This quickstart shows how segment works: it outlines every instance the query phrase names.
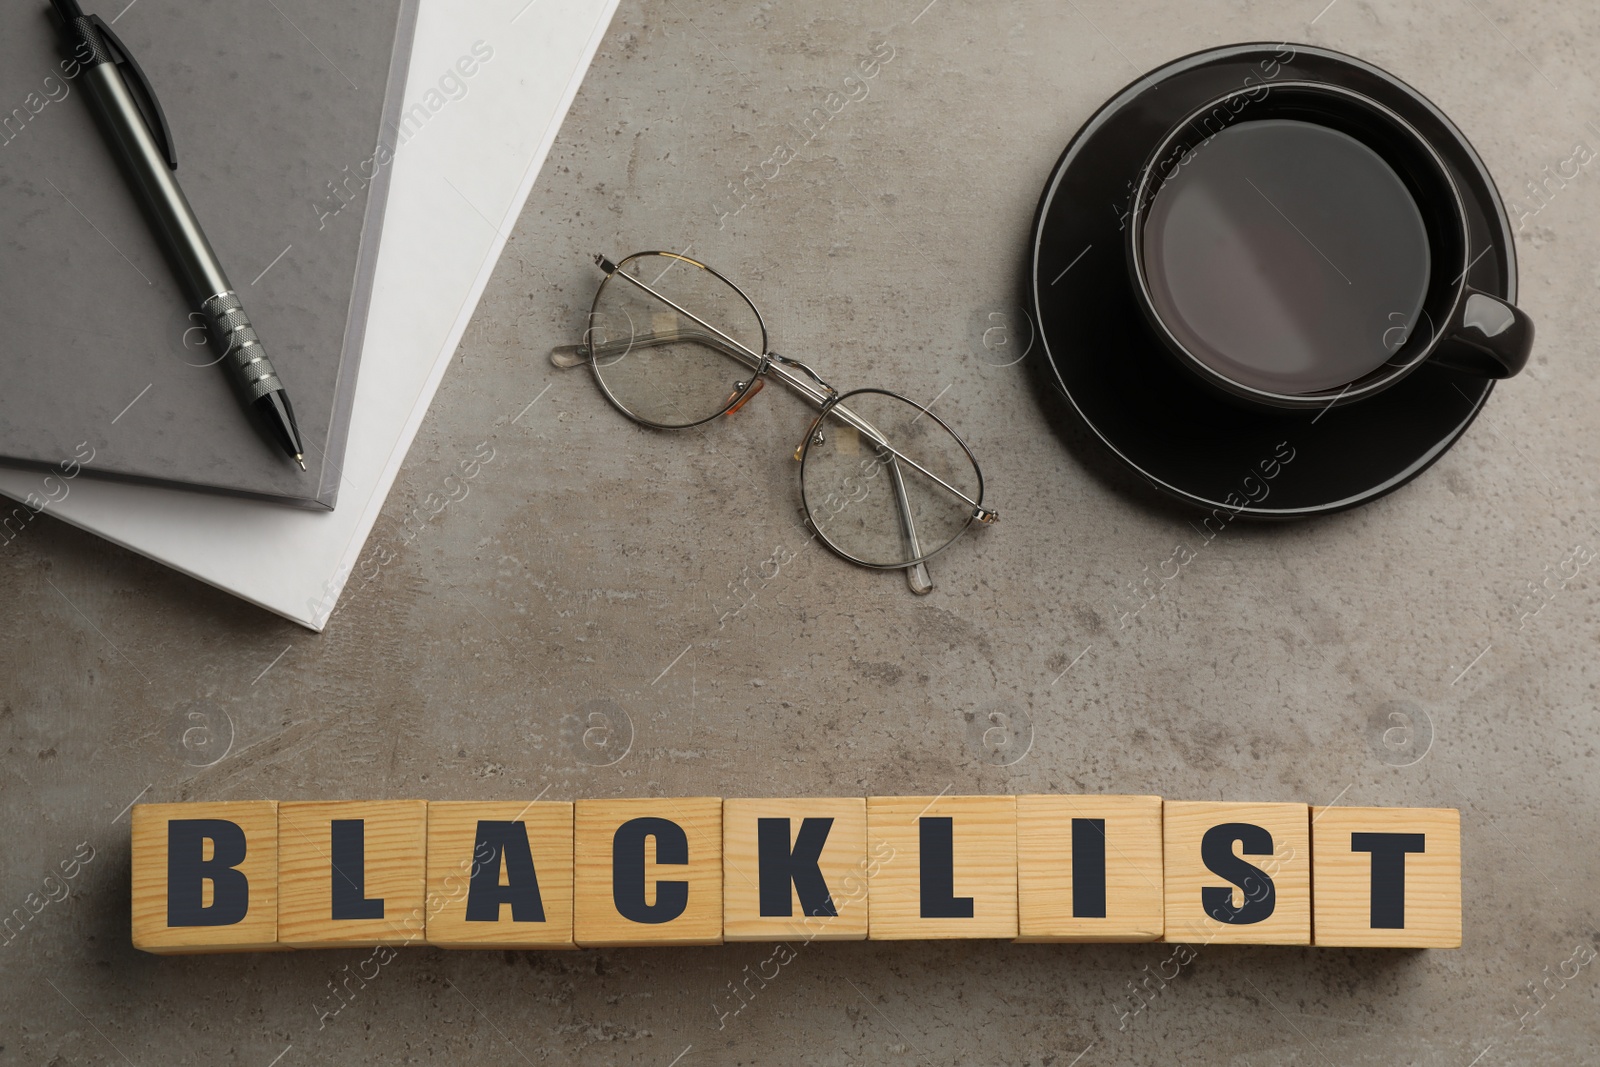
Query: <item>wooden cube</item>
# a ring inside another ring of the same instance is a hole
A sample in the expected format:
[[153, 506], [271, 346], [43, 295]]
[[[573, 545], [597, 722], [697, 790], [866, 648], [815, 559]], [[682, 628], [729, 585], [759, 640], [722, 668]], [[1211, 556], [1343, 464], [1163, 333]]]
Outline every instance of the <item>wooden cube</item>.
[[579, 946], [668, 945], [708, 945], [722, 942], [722, 802], [720, 798], [577, 800], [575, 808], [575, 937]]
[[300, 948], [420, 944], [425, 938], [425, 906], [427, 803], [420, 801], [283, 802], [279, 804], [279, 939], [285, 945]]
[[1017, 797], [1017, 874], [1020, 942], [1132, 942], [1160, 940], [1164, 931], [1162, 798], [1155, 796], [1026, 795]]
[[1342, 807], [1312, 808], [1313, 894], [1313, 943], [1320, 946], [1458, 948], [1462, 940], [1460, 812], [1453, 809]]
[[868, 797], [869, 937], [875, 939], [1013, 938], [1017, 937], [1016, 802], [1011, 796]]
[[234, 802], [135, 805], [132, 810], [131, 861], [133, 945], [138, 949], [157, 954], [205, 953], [264, 950], [278, 947], [278, 804], [273, 801]]
[[1171, 942], [1309, 945], [1311, 932], [1311, 858], [1308, 805], [1280, 803], [1227, 803], [1167, 801], [1164, 805], [1164, 846], [1165, 940]]
[[573, 938], [573, 805], [568, 802], [433, 802], [428, 805], [426, 939], [429, 944], [457, 948], [551, 949], [576, 947]]
[[723, 936], [726, 941], [864, 940], [868, 933], [866, 800], [859, 798], [829, 798], [825, 799], [726, 799], [723, 803]]

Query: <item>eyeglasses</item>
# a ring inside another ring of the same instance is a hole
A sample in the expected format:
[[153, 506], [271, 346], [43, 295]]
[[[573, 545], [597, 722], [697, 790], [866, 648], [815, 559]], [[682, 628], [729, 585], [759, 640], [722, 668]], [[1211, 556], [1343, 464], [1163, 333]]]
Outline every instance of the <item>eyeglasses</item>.
[[994, 524], [999, 514], [983, 504], [983, 476], [972, 450], [936, 413], [898, 393], [870, 388], [841, 393], [804, 363], [768, 350], [766, 329], [759, 311], [742, 290], [710, 267], [677, 253], [641, 252], [615, 263], [600, 255], [595, 261], [605, 275], [595, 296], [582, 344], [555, 347], [550, 357], [559, 368], [589, 364], [605, 397], [626, 416], [649, 427], [684, 430], [736, 412], [758, 393], [769, 376], [791, 388], [819, 410], [793, 454], [800, 465], [801, 497], [809, 529], [836, 555], [867, 568], [905, 570], [912, 591], [926, 594], [934, 587], [924, 562], [953, 543], [974, 522]]

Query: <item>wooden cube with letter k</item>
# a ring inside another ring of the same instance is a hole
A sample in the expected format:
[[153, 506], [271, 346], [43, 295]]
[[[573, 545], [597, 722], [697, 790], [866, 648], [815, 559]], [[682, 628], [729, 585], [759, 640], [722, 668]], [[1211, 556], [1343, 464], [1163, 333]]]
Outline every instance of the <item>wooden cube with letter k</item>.
[[723, 805], [724, 937], [727, 941], [832, 940], [865, 940], [868, 930], [867, 804], [863, 798], [822, 798], [818, 799], [727, 799]]

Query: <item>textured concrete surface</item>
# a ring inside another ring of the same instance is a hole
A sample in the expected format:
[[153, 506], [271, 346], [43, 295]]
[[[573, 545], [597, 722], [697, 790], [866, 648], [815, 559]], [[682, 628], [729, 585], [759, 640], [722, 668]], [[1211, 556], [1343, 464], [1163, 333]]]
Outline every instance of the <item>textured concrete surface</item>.
[[[0, 1064], [588, 1063], [667, 1064], [1576, 1064], [1600, 1061], [1600, 969], [1576, 964], [1596, 942], [1599, 586], [1576, 562], [1600, 548], [1595, 492], [1600, 173], [1586, 165], [1542, 206], [1513, 191], [1600, 139], [1599, 18], [1592, 4], [1508, 0], [978, 4], [963, 0], [805, 4], [624, 1], [372, 538], [395, 555], [372, 581], [353, 583], [326, 633], [314, 636], [45, 518], [0, 553], [0, 910], [57, 895], [0, 949]], [[729, 985], [773, 966], [770, 946], [532, 954], [408, 950], [341, 1007], [330, 988], [367, 958], [361, 951], [156, 960], [129, 947], [126, 806], [135, 798], [529, 797], [1083, 790], [1210, 798], [1460, 807], [1465, 833], [1465, 948], [1451, 953], [1209, 948], [1135, 1012], [1131, 983], [1161, 969], [1170, 947], [835, 943], [804, 948], [742, 1008]], [[1430, 95], [1467, 131], [1519, 209], [1523, 302], [1540, 329], [1536, 358], [1433, 471], [1380, 503], [1327, 520], [1267, 528], [1231, 525], [1126, 625], [1132, 584], [1196, 536], [1186, 523], [1054, 436], [1024, 373], [978, 341], [986, 315], [1017, 303], [1017, 264], [1040, 185], [1072, 130], [1135, 74], [1205, 45], [1286, 38], [1337, 47], [1386, 66]], [[596, 279], [590, 253], [691, 248], [747, 286], [766, 312], [777, 349], [810, 359], [842, 384], [882, 384], [931, 397], [977, 448], [1005, 519], [936, 560], [931, 597], [804, 545], [791, 450], [805, 420], [801, 402], [772, 389], [724, 424], [675, 436], [635, 428], [607, 406], [587, 375], [552, 370], [547, 349], [577, 337]], [[726, 187], [771, 153], [881, 43], [894, 50], [875, 78], [738, 214]], [[470, 490], [409, 539], [400, 522], [464, 458], [492, 453]], [[44, 882], [83, 842], [94, 854], [65, 891]]]

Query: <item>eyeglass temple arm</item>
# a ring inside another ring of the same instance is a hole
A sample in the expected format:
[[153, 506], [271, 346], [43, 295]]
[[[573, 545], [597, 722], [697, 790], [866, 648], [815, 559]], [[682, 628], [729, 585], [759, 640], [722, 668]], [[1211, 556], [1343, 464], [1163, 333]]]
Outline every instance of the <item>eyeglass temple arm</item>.
[[[888, 464], [905, 541], [910, 556], [915, 559], [923, 554], [912, 514], [910, 502], [898, 463], [892, 456]], [[924, 561], [919, 561], [906, 569], [906, 578], [909, 589], [916, 595], [925, 595], [933, 591], [934, 584]]]

